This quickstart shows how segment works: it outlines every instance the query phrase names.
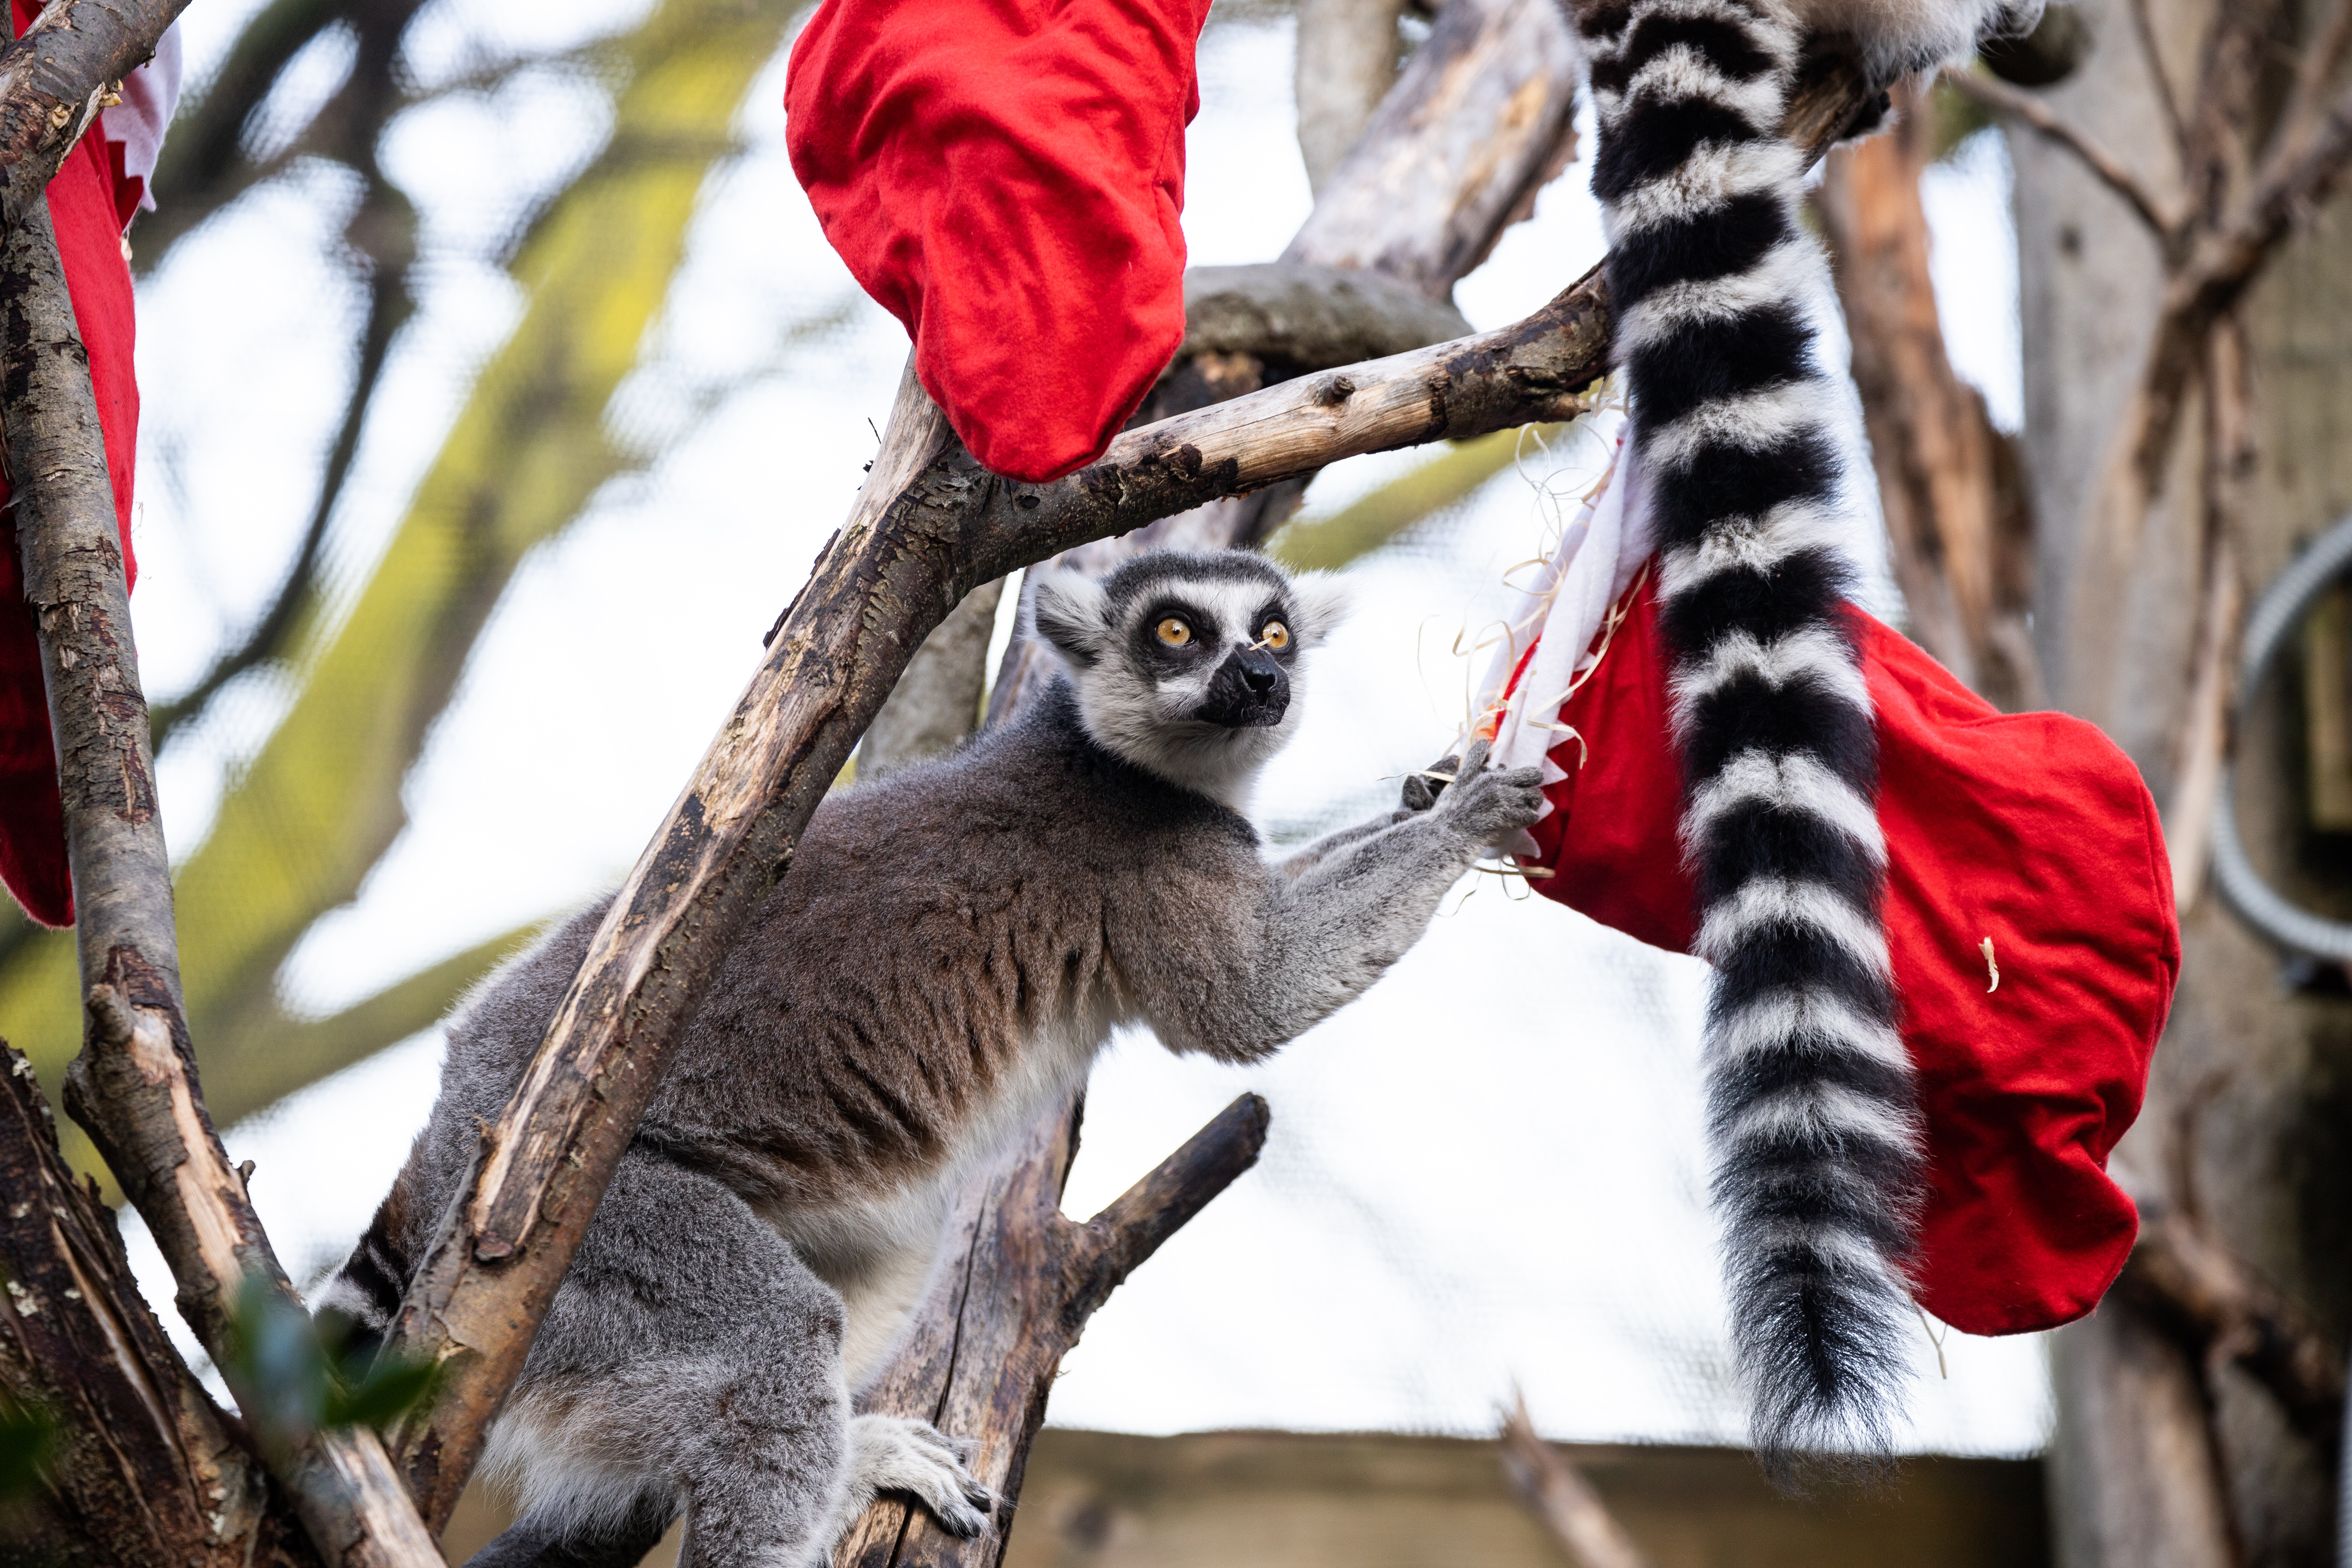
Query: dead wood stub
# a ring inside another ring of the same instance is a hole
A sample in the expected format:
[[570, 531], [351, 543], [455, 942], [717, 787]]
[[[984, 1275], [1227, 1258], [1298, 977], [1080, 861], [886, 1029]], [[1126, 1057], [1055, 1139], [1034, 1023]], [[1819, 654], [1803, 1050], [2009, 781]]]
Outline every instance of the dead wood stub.
[[973, 1472], [1006, 1500], [988, 1532], [969, 1542], [949, 1535], [926, 1511], [895, 1497], [877, 1501], [835, 1549], [835, 1568], [993, 1568], [1006, 1551], [1029, 1451], [1062, 1359], [1108, 1296], [1165, 1240], [1257, 1160], [1270, 1120], [1265, 1100], [1245, 1093], [1094, 1218], [1080, 1225], [1063, 1215], [1060, 1197], [1078, 1137], [1079, 1105], [1055, 1108], [989, 1181], [968, 1189], [948, 1233], [947, 1255], [962, 1265], [942, 1271], [931, 1298], [916, 1314], [909, 1338], [857, 1402], [860, 1410], [922, 1417], [950, 1435], [976, 1440]]

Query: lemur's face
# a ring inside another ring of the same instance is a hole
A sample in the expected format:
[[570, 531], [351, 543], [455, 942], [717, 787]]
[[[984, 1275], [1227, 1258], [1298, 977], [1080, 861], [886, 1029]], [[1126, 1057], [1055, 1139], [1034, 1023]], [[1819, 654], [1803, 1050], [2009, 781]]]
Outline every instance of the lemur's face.
[[1292, 613], [1280, 592], [1245, 582], [1230, 584], [1180, 583], [1139, 600], [1124, 617], [1130, 658], [1150, 682], [1160, 710], [1166, 717], [1188, 719], [1223, 729], [1276, 727], [1290, 706], [1290, 668], [1299, 647], [1289, 624]]
[[1162, 552], [1138, 558], [1099, 584], [1065, 573], [1039, 581], [1032, 605], [1036, 628], [1060, 655], [1076, 685], [1085, 722], [1099, 742], [1163, 777], [1228, 798], [1288, 737], [1302, 655], [1323, 640], [1340, 611], [1337, 584], [1318, 575], [1294, 579], [1271, 562], [1248, 552], [1198, 553]]

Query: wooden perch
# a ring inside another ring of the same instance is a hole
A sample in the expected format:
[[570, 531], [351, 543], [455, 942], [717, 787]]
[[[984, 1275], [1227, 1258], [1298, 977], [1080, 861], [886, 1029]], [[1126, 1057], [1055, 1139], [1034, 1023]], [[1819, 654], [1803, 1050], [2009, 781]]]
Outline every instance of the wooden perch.
[[74, 1178], [59, 1152], [50, 1115], [26, 1058], [0, 1043], [0, 1388], [20, 1409], [38, 1412], [56, 1426], [42, 1491], [6, 1517], [0, 1564], [73, 1563], [182, 1564], [195, 1568], [294, 1568], [315, 1563], [295, 1518], [141, 1300], [110, 1211]]
[[2141, 1232], [2116, 1288], [2117, 1292], [2198, 1355], [2233, 1363], [2272, 1394], [2294, 1428], [2326, 1453], [2334, 1454], [2341, 1438], [2347, 1373], [2343, 1352], [2205, 1226], [2184, 1213], [2150, 1206], [2143, 1212]]
[[188, 0], [52, 0], [22, 37], [0, 49], [0, 235], [15, 228], [32, 199], [40, 195], [121, 79], [152, 56], [156, 43]]
[[968, 1190], [943, 1252], [953, 1266], [939, 1270], [931, 1300], [917, 1314], [908, 1340], [857, 1400], [859, 1410], [920, 1416], [948, 1434], [977, 1440], [972, 1472], [1007, 1500], [985, 1534], [966, 1542], [948, 1534], [927, 1511], [896, 1497], [877, 1500], [836, 1548], [835, 1568], [992, 1568], [1003, 1558], [1028, 1453], [1061, 1361], [1102, 1301], [1164, 1241], [1258, 1159], [1269, 1120], [1265, 1100], [1245, 1093], [1097, 1216], [1080, 1225], [1061, 1214], [1060, 1196], [1077, 1142], [1079, 1107], [1056, 1108], [1022, 1143], [993, 1180]]
[[[181, 998], [171, 881], [157, 807], [115, 512], [98, 415], [46, 204], [31, 202], [0, 245], [0, 402], [26, 601], [35, 620], [53, 731], [78, 917], [77, 938], [89, 1018], [83, 1052], [68, 1072], [66, 1100], [143, 1217], [174, 1275], [180, 1308], [201, 1341], [223, 1365], [231, 1312], [249, 1274], [297, 1300], [205, 1110]], [[324, 1433], [269, 1458], [322, 1555], [340, 1564], [436, 1564], [440, 1559], [372, 1432]]]
[[1506, 1415], [1502, 1431], [1502, 1460], [1506, 1472], [1522, 1500], [1558, 1541], [1577, 1568], [1651, 1568], [1650, 1560], [1621, 1525], [1580, 1470], [1537, 1434], [1521, 1396]]

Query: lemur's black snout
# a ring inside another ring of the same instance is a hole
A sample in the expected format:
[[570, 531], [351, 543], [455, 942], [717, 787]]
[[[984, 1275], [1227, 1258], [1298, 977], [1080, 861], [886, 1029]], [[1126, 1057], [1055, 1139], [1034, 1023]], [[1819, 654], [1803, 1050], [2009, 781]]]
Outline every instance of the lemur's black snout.
[[1288, 679], [1280, 663], [1261, 648], [1236, 648], [1215, 672], [1198, 716], [1202, 721], [1229, 728], [1270, 727], [1280, 722], [1286, 710], [1289, 695]]

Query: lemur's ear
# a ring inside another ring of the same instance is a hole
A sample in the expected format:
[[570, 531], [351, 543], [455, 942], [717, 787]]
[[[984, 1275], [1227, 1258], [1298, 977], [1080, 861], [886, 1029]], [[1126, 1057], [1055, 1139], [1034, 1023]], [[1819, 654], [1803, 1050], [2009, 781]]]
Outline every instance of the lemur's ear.
[[1039, 577], [1031, 595], [1031, 616], [1034, 633], [1051, 646], [1075, 669], [1090, 668], [1104, 653], [1111, 630], [1108, 597], [1099, 584], [1073, 571], [1058, 570]]
[[1292, 629], [1303, 647], [1313, 647], [1325, 642], [1349, 608], [1351, 595], [1343, 580], [1331, 573], [1309, 572], [1294, 575], [1289, 591], [1292, 611]]

